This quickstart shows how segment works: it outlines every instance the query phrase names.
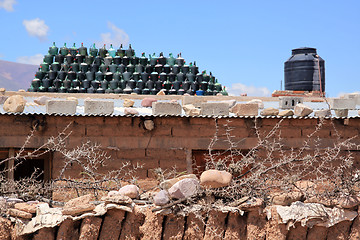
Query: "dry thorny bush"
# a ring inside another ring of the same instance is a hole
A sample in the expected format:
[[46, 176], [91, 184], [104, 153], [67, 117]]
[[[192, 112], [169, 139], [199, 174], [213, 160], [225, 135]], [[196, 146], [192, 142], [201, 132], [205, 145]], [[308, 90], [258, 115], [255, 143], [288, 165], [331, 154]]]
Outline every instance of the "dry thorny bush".
[[[210, 192], [225, 203], [229, 203], [244, 197], [258, 197], [263, 199], [268, 203], [270, 196], [276, 192], [284, 193], [299, 192], [305, 200], [310, 198], [332, 200], [357, 195], [360, 189], [360, 171], [353, 166], [354, 157], [351, 149], [359, 150], [360, 146], [352, 142], [357, 136], [346, 139], [342, 139], [334, 124], [333, 120], [331, 120], [332, 129], [335, 134], [333, 147], [323, 147], [321, 138], [316, 135], [324, 124], [324, 119], [320, 118], [317, 125], [312, 133], [308, 135], [299, 148], [291, 148], [285, 147], [285, 140], [281, 136], [281, 120], [268, 132], [262, 131], [258, 124], [259, 119], [254, 118], [254, 125], [255, 134], [257, 141], [255, 146], [247, 151], [240, 150], [238, 146], [240, 142], [235, 142], [232, 132], [234, 129], [229, 121], [224, 125], [225, 133], [219, 136], [220, 128], [215, 119], [216, 132], [210, 143], [206, 160], [206, 169], [215, 169], [228, 171], [233, 174], [233, 180], [230, 186], [219, 189], [206, 190], [207, 194]], [[228, 142], [228, 149], [223, 152], [214, 151], [213, 147], [220, 141]]]
[[[298, 191], [307, 199], [313, 197], [331, 199], [358, 194], [359, 189], [360, 173], [358, 169], [353, 168], [353, 156], [350, 149], [359, 149], [360, 146], [354, 144], [352, 140], [357, 137], [342, 139], [331, 120], [332, 127], [336, 137], [332, 147], [322, 148], [321, 139], [317, 137], [317, 133], [323, 127], [324, 120], [320, 119], [315, 129], [304, 141], [300, 148], [286, 148], [281, 135], [281, 119], [269, 132], [263, 132], [258, 125], [259, 120], [255, 118], [253, 127], [257, 138], [257, 143], [247, 151], [239, 149], [240, 142], [236, 142], [230, 120], [223, 126], [219, 126], [215, 118], [216, 131], [209, 145], [205, 169], [212, 169], [225, 170], [233, 174], [233, 180], [230, 186], [217, 189], [205, 189], [197, 196], [211, 196], [217, 199], [216, 203], [225, 205], [245, 197], [258, 197], [268, 201], [270, 195], [275, 192], [287, 192]], [[26, 147], [34, 136], [35, 130], [28, 136], [23, 146], [14, 156], [0, 162], [0, 165], [12, 160], [16, 162], [13, 169], [6, 169], [0, 172], [0, 196], [14, 196], [29, 200], [41, 200], [51, 197], [51, 193], [55, 191], [75, 191], [78, 196], [91, 192], [95, 195], [119, 188], [123, 182], [136, 183], [136, 170], [142, 167], [126, 162], [118, 169], [103, 173], [99, 170], [112, 158], [101, 149], [100, 145], [86, 142], [76, 148], [68, 148], [66, 143], [71, 133], [69, 124], [58, 136], [49, 138], [47, 142], [38, 148], [30, 152], [25, 151]], [[21, 163], [32, 158], [40, 156], [49, 152], [58, 152], [62, 156], [64, 164], [57, 178], [48, 183], [36, 180], [39, 172], [35, 172], [29, 177], [18, 181], [6, 180], [5, 175], [7, 171], [13, 171]], [[81, 170], [81, 179], [72, 179], [65, 176], [66, 170], [74, 165], [78, 165]], [[176, 176], [175, 170], [166, 172], [156, 169], [160, 181]], [[220, 141], [226, 142], [228, 146], [226, 150], [221, 152], [213, 150], [215, 145]], [[225, 129], [224, 133], [220, 135], [221, 129]], [[187, 199], [193, 203], [196, 199]]]
[[[119, 168], [103, 173], [101, 170], [111, 158], [107, 153], [102, 150], [100, 145], [89, 141], [85, 142], [79, 146], [72, 148], [67, 147], [67, 140], [71, 134], [69, 130], [71, 123], [55, 137], [50, 137], [43, 145], [36, 149], [29, 152], [26, 148], [34, 136], [35, 132], [35, 128], [30, 133], [21, 149], [16, 152], [15, 156], [0, 161], [0, 165], [6, 165], [11, 161], [15, 162], [12, 168], [4, 168], [0, 173], [0, 196], [7, 197], [16, 197], [25, 200], [39, 200], [51, 202], [52, 193], [57, 192], [58, 195], [67, 194], [74, 190], [77, 196], [92, 193], [97, 198], [99, 194], [102, 194], [111, 190], [118, 189], [126, 182], [131, 183], [136, 183], [136, 170], [142, 167], [140, 164], [133, 165], [128, 162], [123, 162]], [[19, 165], [34, 158], [42, 156], [50, 152], [56, 152], [60, 153], [64, 164], [57, 178], [48, 182], [37, 179], [43, 173], [37, 169], [28, 177], [18, 180], [9, 180], [6, 176], [8, 172], [14, 172]], [[77, 179], [73, 179], [66, 176], [66, 171], [72, 167], [77, 167], [81, 172], [81, 177]]]

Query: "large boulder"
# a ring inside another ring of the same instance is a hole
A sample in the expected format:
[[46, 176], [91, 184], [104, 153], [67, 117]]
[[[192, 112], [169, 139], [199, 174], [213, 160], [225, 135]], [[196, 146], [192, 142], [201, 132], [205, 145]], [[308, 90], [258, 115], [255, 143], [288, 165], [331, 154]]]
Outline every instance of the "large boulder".
[[294, 109], [294, 114], [297, 116], [302, 117], [307, 116], [313, 112], [313, 109], [301, 103], [300, 103], [296, 105]]
[[191, 178], [188, 178], [181, 180], [174, 184], [168, 191], [171, 198], [175, 199], [179, 199], [191, 197], [197, 193], [200, 186], [198, 180]]
[[144, 98], [141, 103], [141, 106], [144, 107], [152, 107], [152, 103], [155, 102], [157, 102], [157, 99], [153, 98]]
[[127, 185], [120, 188], [118, 192], [119, 192], [120, 196], [121, 195], [127, 196], [133, 199], [138, 198], [139, 194], [139, 188], [135, 185], [129, 184], [131, 185]]
[[232, 174], [228, 172], [224, 171], [214, 170], [207, 170], [202, 173], [200, 177], [200, 181], [201, 185], [207, 188], [215, 188], [224, 187], [230, 185], [232, 178]]
[[12, 112], [14, 113], [19, 112], [23, 112], [26, 104], [26, 100], [20, 95], [14, 95], [12, 96], [11, 96], [4, 102], [3, 107], [4, 111], [8, 112]]

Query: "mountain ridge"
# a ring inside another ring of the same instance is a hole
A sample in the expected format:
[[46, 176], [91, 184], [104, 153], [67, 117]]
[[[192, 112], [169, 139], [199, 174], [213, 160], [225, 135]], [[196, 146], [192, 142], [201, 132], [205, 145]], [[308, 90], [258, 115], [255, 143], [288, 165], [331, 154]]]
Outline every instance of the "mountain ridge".
[[0, 60], [0, 87], [5, 89], [9, 91], [16, 91], [20, 89], [24, 89], [26, 90], [30, 87], [31, 81], [32, 81], [39, 66], [35, 65], [13, 62], [4, 60]]

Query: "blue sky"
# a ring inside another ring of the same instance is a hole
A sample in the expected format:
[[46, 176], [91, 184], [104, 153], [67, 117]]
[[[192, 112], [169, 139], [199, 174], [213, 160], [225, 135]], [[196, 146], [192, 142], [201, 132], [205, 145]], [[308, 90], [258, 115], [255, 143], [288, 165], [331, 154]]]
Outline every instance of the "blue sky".
[[325, 60], [326, 74], [326, 91], [328, 96], [335, 97], [342, 93], [359, 91], [360, 47], [360, 1], [356, 0], [337, 1], [329, 0], [293, 0], [213, 1], [209, 0], [189, 1], [185, 0], [181, 1], [82, 1], [0, 0], [0, 26], [1, 36], [0, 59], [10, 61], [39, 64], [42, 57], [54, 40], [59, 48], [65, 41], [69, 46], [75, 42], [78, 46], [83, 42], [88, 47], [95, 41], [100, 48], [101, 43], [114, 44], [117, 49], [121, 42], [127, 46], [130, 42], [139, 56], [142, 52], [159, 54], [162, 50], [166, 55], [170, 52], [176, 54], [180, 52], [187, 62], [196, 61], [200, 69], [211, 71], [228, 90], [236, 95], [245, 92], [249, 95], [268, 96], [275, 90], [280, 88], [280, 83], [284, 77], [283, 70], [284, 62], [291, 56], [291, 49], [305, 46], [317, 48], [319, 55]]

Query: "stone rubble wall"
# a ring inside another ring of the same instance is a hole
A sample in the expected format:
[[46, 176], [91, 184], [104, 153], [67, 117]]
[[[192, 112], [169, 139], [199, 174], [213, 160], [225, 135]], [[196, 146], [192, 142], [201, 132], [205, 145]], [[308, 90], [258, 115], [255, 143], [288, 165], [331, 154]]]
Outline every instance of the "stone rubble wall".
[[238, 212], [229, 212], [213, 210], [196, 214], [191, 213], [186, 216], [179, 216], [172, 214], [164, 214], [151, 212], [152, 208], [148, 206], [135, 205], [132, 212], [116, 209], [108, 210], [104, 215], [98, 216], [91, 215], [75, 220], [68, 218], [61, 222], [58, 226], [51, 228], [45, 227], [38, 230], [34, 233], [20, 236], [15, 235], [15, 225], [5, 218], [0, 218], [0, 239], [7, 240], [13, 239], [26, 240], [32, 239], [37, 240], [84, 239], [98, 239], [102, 240], [117, 239], [180, 239], [269, 239], [273, 240], [290, 239], [317, 240], [324, 239], [360, 239], [360, 220], [358, 215], [353, 221], [342, 221], [330, 227], [320, 226], [315, 225], [314, 227], [302, 226], [299, 222], [292, 225], [280, 223], [280, 217], [273, 208], [271, 210], [273, 215], [271, 219], [267, 219], [264, 209], [260, 208], [253, 209], [242, 214]]

